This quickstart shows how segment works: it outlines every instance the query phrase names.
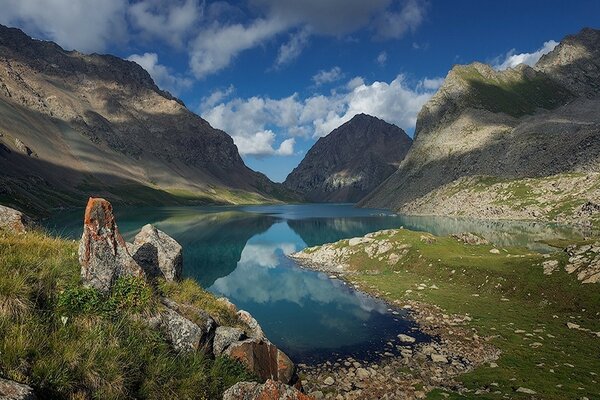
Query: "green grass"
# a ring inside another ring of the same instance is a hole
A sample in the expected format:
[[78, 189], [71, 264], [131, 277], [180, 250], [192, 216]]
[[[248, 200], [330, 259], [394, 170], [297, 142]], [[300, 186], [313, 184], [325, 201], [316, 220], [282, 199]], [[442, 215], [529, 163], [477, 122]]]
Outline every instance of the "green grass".
[[[504, 394], [514, 398], [526, 398], [530, 396], [514, 392], [520, 386], [535, 390], [543, 399], [600, 398], [600, 384], [596, 373], [600, 373], [600, 359], [597, 353], [600, 338], [589, 333], [568, 329], [565, 322], [574, 322], [595, 332], [600, 331], [600, 292], [597, 285], [584, 285], [562, 270], [568, 256], [562, 252], [555, 253], [550, 258], [559, 260], [561, 268], [549, 276], [543, 275], [541, 263], [547, 259], [524, 248], [502, 249], [499, 255], [490, 253], [491, 245], [479, 246], [465, 245], [450, 237], [437, 237], [435, 243], [427, 244], [420, 240], [421, 233], [402, 230], [389, 238], [394, 241], [411, 245], [409, 253], [393, 266], [371, 259], [363, 252], [352, 257], [349, 263], [355, 272], [349, 278], [367, 291], [374, 292], [391, 301], [415, 300], [440, 306], [448, 313], [467, 314], [472, 317], [471, 325], [479, 334], [491, 337], [491, 343], [502, 351], [497, 368], [483, 366], [458, 378], [466, 387], [473, 390], [488, 388], [503, 394], [470, 395], [460, 396], [453, 394], [451, 398], [501, 399]], [[416, 290], [417, 284], [437, 285], [438, 289]], [[428, 395], [433, 399], [442, 398], [439, 390]], [[534, 348], [529, 345], [534, 342], [542, 343], [542, 347]], [[526, 333], [514, 333], [523, 329]]]
[[[127, 399], [132, 398], [155, 399], [216, 399], [221, 397], [224, 390], [239, 381], [254, 379], [239, 363], [226, 358], [210, 359], [199, 353], [175, 353], [160, 331], [149, 327], [143, 320], [159, 307], [155, 290], [137, 278], [121, 278], [108, 295], [80, 285], [76, 243], [34, 232], [17, 236], [0, 231], [0, 376], [31, 385], [40, 398], [75, 399]], [[224, 319], [231, 318], [216, 299], [188, 280], [180, 284], [163, 285], [164, 290], [180, 301], [189, 300], [197, 305], [204, 305], [210, 312], [219, 311]]]

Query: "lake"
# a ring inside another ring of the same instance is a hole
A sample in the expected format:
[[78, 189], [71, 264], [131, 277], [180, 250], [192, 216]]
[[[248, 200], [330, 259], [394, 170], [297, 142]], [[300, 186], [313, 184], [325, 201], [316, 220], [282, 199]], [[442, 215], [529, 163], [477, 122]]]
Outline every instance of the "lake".
[[[348, 204], [304, 204], [296, 205], [181, 207], [140, 208], [116, 207], [115, 212], [119, 228], [126, 240], [131, 240], [144, 224], [151, 223], [177, 240], [184, 248], [184, 276], [195, 280], [212, 293], [229, 298], [238, 308], [247, 310], [258, 320], [269, 339], [288, 354], [295, 362], [314, 363], [350, 356], [360, 359], [370, 359], [380, 356], [389, 340], [404, 332], [424, 342], [429, 338], [419, 333], [415, 324], [400, 310], [390, 310], [385, 303], [354, 290], [338, 279], [331, 279], [325, 274], [300, 268], [286, 256], [307, 247], [357, 236], [378, 230], [401, 227], [443, 235], [468, 231], [480, 234], [500, 246], [517, 245], [541, 251], [551, 251], [539, 240], [555, 238], [571, 238], [578, 235], [572, 228], [540, 223], [472, 220], [454, 218], [401, 216], [384, 210], [360, 209]], [[83, 210], [55, 213], [46, 224], [53, 232], [72, 239], [79, 239], [82, 231]]]

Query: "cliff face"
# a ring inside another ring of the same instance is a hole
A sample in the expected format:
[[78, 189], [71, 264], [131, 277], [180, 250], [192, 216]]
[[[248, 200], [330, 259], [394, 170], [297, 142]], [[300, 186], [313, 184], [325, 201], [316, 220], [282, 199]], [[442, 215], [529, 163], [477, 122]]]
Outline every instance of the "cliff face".
[[[600, 30], [584, 29], [579, 34], [566, 37], [553, 51], [542, 58], [534, 68], [522, 65], [503, 71], [495, 71], [489, 66], [478, 63], [465, 66], [456, 66], [449, 72], [443, 85], [419, 113], [413, 147], [396, 172], [382, 185], [366, 197], [361, 204], [365, 206], [390, 208], [412, 213], [447, 214], [447, 201], [460, 191], [469, 190], [468, 184], [451, 186], [457, 180], [475, 176], [488, 176], [510, 180], [544, 177], [568, 173], [588, 173], [600, 171]], [[478, 212], [470, 212], [481, 207], [465, 203], [452, 213], [479, 216]], [[500, 218], [503, 211], [499, 209], [487, 214], [497, 214]]]
[[220, 202], [265, 201], [286, 191], [245, 166], [230, 136], [212, 127], [204, 120], [188, 110], [182, 102], [156, 86], [148, 73], [137, 64], [107, 55], [88, 55], [64, 50], [54, 43], [34, 40], [19, 30], [0, 26], [0, 178], [2, 185], [0, 200], [27, 208], [42, 208], [40, 197], [50, 206], [68, 205], [91, 194], [102, 195], [127, 202], [137, 202], [145, 198], [151, 202], [173, 202], [181, 198]]
[[394, 172], [410, 148], [412, 141], [402, 129], [377, 118], [363, 114], [359, 114], [324, 137], [319, 139], [309, 151], [298, 167], [291, 172], [284, 183], [286, 187], [302, 194], [311, 201], [322, 202], [357, 202]]

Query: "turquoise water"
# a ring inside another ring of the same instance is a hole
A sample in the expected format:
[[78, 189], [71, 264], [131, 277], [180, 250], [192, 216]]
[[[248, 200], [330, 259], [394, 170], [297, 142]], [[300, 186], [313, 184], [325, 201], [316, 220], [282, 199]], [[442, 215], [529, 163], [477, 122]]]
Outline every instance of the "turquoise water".
[[[479, 233], [500, 245], [521, 245], [546, 251], [538, 241], [549, 238], [570, 237], [575, 234], [571, 229], [543, 224], [516, 222], [490, 222], [433, 217], [414, 217], [400, 216], [381, 210], [359, 209], [347, 204], [309, 204], [265, 206], [125, 208], [115, 210], [119, 228], [126, 239], [130, 241], [144, 224], [152, 223], [179, 241], [184, 248], [184, 276], [194, 279], [211, 292], [228, 297], [241, 309], [248, 310], [259, 322], [270, 339], [291, 356], [294, 361], [310, 363], [352, 355], [357, 358], [371, 358], [383, 351], [386, 343], [400, 333], [406, 333], [421, 340], [428, 340], [403, 313], [392, 313], [384, 303], [351, 289], [341, 281], [320, 273], [299, 268], [287, 255], [306, 247], [362, 235], [377, 230], [402, 227], [442, 235], [467, 231]], [[81, 232], [82, 210], [57, 213], [47, 224], [55, 232], [70, 238], [80, 238]]]

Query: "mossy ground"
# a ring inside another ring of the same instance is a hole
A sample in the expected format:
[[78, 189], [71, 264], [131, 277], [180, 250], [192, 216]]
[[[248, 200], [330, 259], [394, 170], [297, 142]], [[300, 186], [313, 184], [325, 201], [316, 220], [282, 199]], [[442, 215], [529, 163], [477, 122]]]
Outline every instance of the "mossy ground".
[[[488, 389], [494, 393], [460, 395], [448, 392], [451, 398], [499, 399], [504, 398], [530, 398], [530, 395], [514, 392], [519, 387], [530, 388], [538, 393], [536, 398], [559, 399], [600, 398], [600, 357], [598, 353], [600, 338], [592, 333], [569, 329], [565, 323], [574, 322], [594, 332], [600, 331], [600, 291], [597, 284], [581, 284], [562, 269], [568, 258], [564, 252], [554, 253], [548, 258], [524, 248], [499, 249], [501, 254], [491, 254], [492, 245], [467, 245], [449, 237], [437, 237], [431, 245], [421, 240], [422, 233], [401, 230], [389, 237], [392, 241], [411, 244], [409, 252], [395, 265], [371, 259], [363, 251], [351, 257], [350, 266], [356, 272], [349, 278], [366, 291], [378, 294], [390, 301], [411, 299], [440, 306], [449, 313], [467, 314], [472, 317], [472, 326], [481, 335], [490, 336], [492, 344], [503, 352], [495, 367], [483, 366], [459, 378], [469, 390]], [[553, 258], [560, 262], [560, 268], [550, 276], [544, 275], [541, 263]], [[438, 390], [428, 394], [431, 399], [444, 398]], [[426, 288], [419, 291], [418, 284], [425, 284]]]
[[42, 233], [30, 233], [17, 236], [0, 231], [0, 376], [31, 385], [40, 398], [65, 399], [118, 399], [135, 398], [158, 399], [219, 399], [226, 388], [239, 381], [254, 379], [240, 364], [226, 358], [210, 359], [199, 353], [182, 354], [174, 352], [159, 330], [150, 328], [143, 320], [158, 307], [157, 290], [165, 290], [177, 300], [202, 306], [225, 320], [233, 319], [231, 313], [212, 296], [190, 281], [161, 285], [160, 289], [153, 288], [138, 279], [120, 279], [109, 295], [81, 286], [75, 242], [50, 237]]

